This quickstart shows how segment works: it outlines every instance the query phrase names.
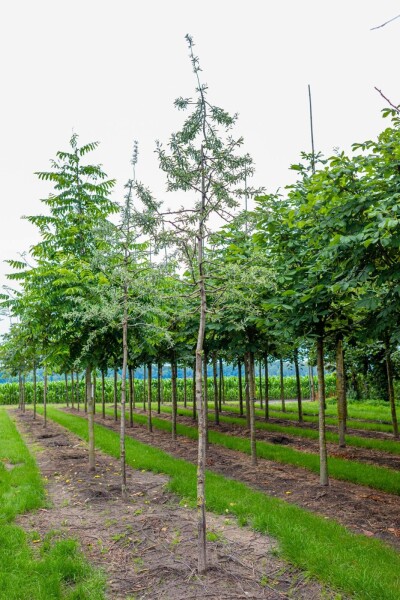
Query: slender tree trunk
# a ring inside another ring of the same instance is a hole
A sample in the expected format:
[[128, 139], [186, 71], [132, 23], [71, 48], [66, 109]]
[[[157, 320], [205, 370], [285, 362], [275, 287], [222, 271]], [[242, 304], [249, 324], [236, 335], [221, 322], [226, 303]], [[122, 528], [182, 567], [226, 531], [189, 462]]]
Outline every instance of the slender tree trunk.
[[213, 376], [214, 398], [214, 402], [215, 424], [219, 426], [219, 403], [218, 392], [217, 369], [217, 362], [216, 353], [214, 352], [213, 351], [212, 356]]
[[72, 369], [71, 374], [71, 408], [74, 409], [74, 402], [75, 392], [74, 373]]
[[152, 432], [152, 363], [148, 363], [147, 366], [147, 370], [148, 378], [147, 376], [148, 390], [148, 428], [149, 432]]
[[393, 428], [393, 434], [396, 439], [399, 437], [399, 433], [398, 426], [396, 410], [394, 390], [393, 379], [393, 367], [391, 357], [390, 348], [390, 344], [388, 339], [386, 339], [385, 344], [385, 348], [386, 368], [387, 372], [388, 392], [391, 411], [392, 420]]
[[183, 371], [183, 379], [184, 397], [184, 408], [187, 408], [187, 370], [186, 366], [184, 366]]
[[118, 413], [117, 406], [118, 402], [117, 387], [118, 373], [117, 368], [114, 368], [114, 381], [113, 390], [114, 410], [114, 419], [116, 423], [118, 420]]
[[193, 369], [193, 373], [192, 377], [193, 381], [193, 396], [192, 415], [193, 421], [196, 421], [197, 417], [196, 404], [196, 364], [194, 361]]
[[221, 413], [222, 409], [222, 405], [224, 401], [223, 394], [224, 396], [223, 375], [223, 361], [221, 357], [219, 359], [219, 410]]
[[160, 362], [158, 363], [157, 378], [157, 413], [160, 414], [161, 410], [161, 405], [162, 385], [162, 363]]
[[76, 391], [77, 407], [78, 413], [80, 410], [80, 394], [79, 383], [80, 385], [79, 376], [79, 372], [76, 372]]
[[262, 362], [260, 358], [259, 363], [259, 395], [260, 405], [260, 409], [263, 409], [263, 403], [262, 384]]
[[[121, 494], [122, 498], [126, 498], [126, 444], [125, 440], [126, 424], [126, 381], [128, 364], [128, 287], [125, 279], [123, 289], [123, 304], [124, 308], [122, 325], [123, 343], [123, 355], [121, 381], [121, 401], [120, 424], [120, 453], [121, 475]], [[127, 254], [125, 249], [125, 266], [126, 268]]]
[[131, 366], [128, 367], [129, 387], [129, 422], [131, 429], [133, 426], [133, 405], [134, 395], [133, 374], [133, 370]]
[[269, 383], [268, 362], [268, 354], [265, 354], [264, 359], [264, 364], [265, 386], [265, 421], [269, 421]]
[[136, 401], [135, 388], [135, 369], [132, 369], [132, 406], [134, 411], [135, 409], [135, 404], [136, 406], [135, 399]]
[[248, 352], [247, 355], [248, 370], [249, 376], [249, 387], [250, 429], [251, 462], [253, 466], [257, 464], [256, 442], [255, 425], [255, 377], [254, 352]]
[[22, 410], [22, 374], [20, 370], [18, 373], [18, 380], [19, 398], [18, 407], [21, 412]]
[[242, 364], [240, 360], [239, 359], [237, 363], [238, 373], [238, 384], [239, 404], [239, 413], [242, 418], [243, 415], [243, 397], [242, 376]]
[[[90, 388], [89, 388], [85, 378], [85, 385], [84, 402], [84, 411], [87, 415], [88, 407], [88, 390], [92, 389]], [[85, 377], [86, 377], [87, 373], [86, 371], [85, 373]]]
[[312, 400], [316, 402], [317, 398], [315, 386], [314, 375], [313, 367], [312, 364], [310, 368], [311, 370], [311, 382], [312, 396]]
[[328, 476], [327, 452], [326, 443], [325, 414], [325, 391], [324, 368], [324, 358], [323, 335], [322, 331], [317, 338], [317, 360], [319, 409], [319, 440], [320, 462], [320, 485], [325, 486], [329, 485]]
[[97, 380], [97, 376], [96, 369], [94, 369], [93, 372], [93, 413], [96, 414], [96, 394]]
[[47, 425], [47, 368], [45, 364], [44, 371], [44, 378], [43, 397], [43, 401], [44, 421], [44, 426], [46, 429]]
[[33, 417], [35, 421], [36, 419], [37, 399], [37, 371], [36, 364], [34, 361], [33, 370]]
[[95, 469], [95, 445], [94, 422], [93, 392], [92, 386], [91, 371], [91, 367], [87, 365], [86, 369], [86, 373], [85, 398], [87, 398], [88, 424], [88, 433], [89, 455], [89, 471], [94, 473]]
[[146, 365], [143, 365], [143, 411], [146, 411], [147, 396], [146, 381]]
[[203, 394], [204, 410], [205, 428], [206, 444], [206, 448], [208, 448], [208, 374], [207, 370], [208, 364], [208, 358], [207, 353], [204, 349], [203, 354]]
[[176, 363], [174, 358], [171, 362], [171, 383], [172, 409], [171, 413], [172, 425], [172, 440], [175, 441], [177, 436], [176, 430], [177, 418], [177, 394], [176, 371]]
[[281, 407], [283, 412], [286, 412], [285, 404], [284, 391], [284, 386], [283, 367], [283, 360], [284, 359], [280, 358], [280, 391]]
[[25, 413], [25, 408], [26, 390], [25, 383], [26, 381], [24, 373], [22, 376], [22, 412]]
[[248, 357], [246, 354], [244, 359], [245, 375], [245, 392], [246, 414], [246, 421], [247, 427], [249, 430], [251, 426], [250, 403], [250, 395], [249, 378], [249, 364]]
[[298, 419], [300, 423], [303, 422], [302, 401], [301, 383], [299, 365], [298, 353], [298, 349], [295, 349], [294, 354], [294, 361], [296, 381], [297, 398], [298, 406]]
[[102, 418], [105, 419], [105, 372], [103, 368], [101, 371], [101, 385], [102, 405]]
[[64, 373], [65, 385], [65, 393], [66, 405], [68, 409], [69, 407], [69, 402], [68, 385], [68, 377], [67, 372]]
[[344, 366], [343, 343], [343, 337], [341, 334], [337, 336], [336, 343], [336, 386], [337, 398], [338, 420], [339, 446], [342, 448], [346, 447], [346, 441], [345, 437], [346, 427], [346, 394], [344, 374]]

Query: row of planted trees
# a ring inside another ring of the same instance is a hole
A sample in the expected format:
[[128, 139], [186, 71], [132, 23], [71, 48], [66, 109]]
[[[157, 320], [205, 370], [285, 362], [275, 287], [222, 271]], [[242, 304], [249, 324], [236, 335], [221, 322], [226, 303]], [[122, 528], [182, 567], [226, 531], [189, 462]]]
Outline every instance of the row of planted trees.
[[[254, 170], [250, 155], [241, 153], [242, 139], [232, 136], [236, 118], [208, 102], [208, 89], [200, 80], [200, 69], [190, 36], [186, 37], [196, 82], [196, 98], [177, 98], [176, 108], [189, 112], [180, 131], [172, 135], [167, 146], [157, 145], [158, 162], [167, 179], [167, 191], [177, 196], [174, 210], [165, 208], [135, 176], [139, 148], [134, 145], [132, 178], [127, 181], [125, 198], [120, 206], [110, 199], [115, 181], [108, 179], [101, 166], [85, 163], [86, 156], [97, 148], [95, 143], [80, 146], [74, 134], [69, 151], [58, 152], [50, 171], [37, 173], [39, 178], [54, 184], [54, 194], [43, 200], [47, 214], [27, 217], [39, 230], [41, 241], [32, 248], [30, 261], [10, 261], [17, 290], [3, 295], [3, 308], [10, 311], [15, 323], [4, 338], [1, 353], [2, 365], [21, 378], [40, 367], [44, 370], [44, 405], [49, 372], [68, 373], [85, 370], [85, 392], [89, 424], [90, 468], [94, 470], [94, 429], [93, 372], [121, 368], [121, 438], [122, 490], [125, 494], [125, 405], [133, 399], [133, 370], [144, 364], [147, 370], [149, 425], [151, 429], [152, 365], [171, 364], [173, 438], [176, 438], [177, 364], [192, 365], [195, 375], [193, 413], [198, 422], [199, 440], [197, 482], [199, 537], [199, 572], [206, 570], [205, 483], [208, 389], [204, 384], [207, 365], [212, 365], [216, 422], [220, 411], [216, 370], [219, 359], [239, 364], [239, 402], [246, 407], [252, 444], [252, 461], [257, 461], [253, 403], [256, 395], [255, 358], [262, 359], [266, 375], [270, 358], [293, 359], [298, 383], [300, 359], [306, 357], [310, 365], [317, 364], [320, 419], [321, 485], [328, 485], [324, 411], [325, 401], [325, 358], [335, 356], [339, 421], [340, 444], [345, 445], [346, 413], [346, 384], [359, 385], [359, 372], [379, 383], [391, 403], [394, 435], [398, 436], [393, 386], [392, 355], [398, 344], [399, 247], [400, 131], [397, 111], [387, 111], [393, 122], [376, 141], [357, 146], [352, 157], [339, 154], [328, 160], [304, 154], [303, 163], [295, 166], [300, 178], [285, 193], [264, 195], [247, 184]], [[256, 196], [256, 211], [240, 210], [241, 203], [250, 196]], [[302, 420], [301, 387], [297, 385], [299, 420]], [[264, 375], [264, 400], [269, 398], [268, 377]], [[190, 201], [178, 207], [185, 192]], [[265, 419], [269, 419], [268, 405], [265, 401]]]

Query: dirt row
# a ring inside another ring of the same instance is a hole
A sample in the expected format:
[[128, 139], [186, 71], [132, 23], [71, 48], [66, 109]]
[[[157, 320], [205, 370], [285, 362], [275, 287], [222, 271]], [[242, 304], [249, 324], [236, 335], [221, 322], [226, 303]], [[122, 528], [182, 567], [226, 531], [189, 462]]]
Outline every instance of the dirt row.
[[[90, 561], [104, 570], [107, 578], [107, 596], [113, 600], [168, 600], [198, 599], [220, 600], [251, 599], [277, 599], [288, 598], [314, 600], [335, 597], [315, 582], [280, 559], [276, 542], [268, 537], [240, 527], [231, 519], [208, 514], [208, 524], [212, 539], [208, 543], [209, 570], [205, 576], [196, 576], [197, 524], [195, 512], [180, 505], [178, 498], [165, 490], [166, 476], [128, 469], [128, 496], [126, 500], [120, 498], [120, 466], [118, 461], [100, 452], [96, 453], [96, 474], [87, 471], [87, 445], [62, 427], [50, 421], [44, 430], [42, 416], [34, 422], [31, 411], [23, 415], [15, 412], [19, 429], [34, 452], [40, 469], [47, 483], [49, 507], [19, 517], [17, 522], [28, 531], [38, 533], [41, 539], [52, 530], [58, 537], [73, 537], [78, 539]], [[182, 439], [175, 446], [183, 452], [192, 454], [191, 446]], [[144, 429], [135, 428], [133, 433], [151, 441]], [[153, 441], [162, 445], [162, 440], [155, 435]], [[106, 424], [114, 428], [112, 420], [106, 420]]]

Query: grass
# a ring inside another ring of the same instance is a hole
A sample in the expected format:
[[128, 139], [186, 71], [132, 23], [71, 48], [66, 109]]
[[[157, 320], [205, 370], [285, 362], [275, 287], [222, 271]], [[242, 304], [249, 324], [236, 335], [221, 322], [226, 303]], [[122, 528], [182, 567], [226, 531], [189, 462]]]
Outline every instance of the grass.
[[[394, 470], [335, 457], [328, 457], [328, 468], [330, 476], [336, 479], [348, 481], [357, 484], [366, 486], [389, 493], [400, 495], [400, 473]], [[285, 446], [277, 445], [262, 441], [257, 441], [257, 455], [261, 458], [306, 469], [319, 474], [319, 458], [318, 454], [299, 451]], [[245, 438], [233, 436], [215, 431], [209, 430], [208, 434], [210, 443], [219, 445], [247, 454], [251, 454], [250, 440]], [[177, 434], [197, 440], [197, 428], [192, 426], [177, 424]], [[152, 417], [153, 427], [166, 431], [171, 431], [172, 427], [171, 422], [164, 419]], [[147, 424], [147, 416], [134, 414], [134, 420], [138, 423]], [[113, 409], [106, 408], [106, 414], [113, 415]]]
[[[333, 521], [324, 519], [305, 510], [253, 490], [244, 484], [207, 471], [207, 509], [219, 514], [235, 515], [241, 524], [249, 523], [255, 530], [270, 534], [279, 540], [282, 556], [324, 583], [361, 600], [398, 600], [400, 585], [400, 557], [395, 551], [379, 541], [351, 533], [344, 527]], [[126, 442], [126, 461], [131, 467], [166, 474], [170, 477], [169, 489], [182, 497], [183, 501], [194, 507], [196, 502], [196, 466], [181, 459], [177, 459], [160, 450], [127, 437]], [[49, 407], [47, 416], [87, 441], [87, 421], [83, 418]], [[119, 435], [111, 430], [95, 424], [96, 447], [113, 457], [119, 457]]]
[[[346, 435], [346, 441], [347, 445], [357, 447], [381, 451], [390, 453], [400, 455], [400, 442], [392, 440], [385, 440], [366, 438], [350, 435]], [[286, 434], [309, 439], [318, 439], [318, 431], [314, 429], [301, 427], [279, 425], [272, 423], [259, 421], [255, 424], [257, 429]], [[246, 423], [243, 417], [229, 417], [220, 413], [219, 418], [221, 422], [232, 424], [245, 427]], [[326, 430], [326, 438], [328, 442], [338, 443], [339, 438], [338, 434]], [[183, 416], [192, 416], [192, 411], [188, 409], [179, 408], [177, 413]], [[162, 412], [170, 413], [172, 408], [163, 406]], [[209, 413], [208, 417], [210, 421], [214, 421], [214, 413]]]
[[79, 549], [76, 541], [71, 539], [59, 539], [51, 532], [38, 543], [39, 538], [38, 534], [28, 535], [22, 528], [15, 525], [13, 521], [18, 514], [37, 509], [45, 505], [45, 492], [38, 468], [6, 410], [0, 410], [0, 600], [104, 600], [104, 580], [98, 571], [92, 569]]

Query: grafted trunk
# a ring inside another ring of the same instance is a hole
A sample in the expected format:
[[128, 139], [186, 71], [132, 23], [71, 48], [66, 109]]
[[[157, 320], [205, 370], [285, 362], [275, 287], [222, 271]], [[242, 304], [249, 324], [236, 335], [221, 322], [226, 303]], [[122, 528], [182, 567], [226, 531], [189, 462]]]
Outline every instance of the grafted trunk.
[[337, 398], [338, 420], [339, 447], [346, 448], [346, 441], [345, 437], [346, 427], [346, 392], [345, 387], [344, 366], [343, 343], [343, 336], [338, 334], [336, 341], [336, 388]]
[[213, 380], [214, 398], [214, 412], [215, 418], [214, 416], [215, 424], [219, 426], [219, 404], [218, 391], [217, 368], [217, 359], [216, 354], [214, 351], [212, 354]]
[[176, 370], [176, 363], [174, 358], [171, 362], [171, 383], [172, 405], [171, 417], [172, 421], [172, 440], [176, 440], [177, 435], [176, 431], [177, 417], [177, 393]]
[[257, 464], [256, 442], [255, 425], [255, 393], [254, 352], [248, 352], [247, 356], [249, 384], [249, 399], [250, 431], [251, 460], [253, 466]]
[[319, 409], [319, 442], [320, 464], [320, 485], [327, 486], [329, 482], [328, 477], [327, 452], [326, 443], [325, 412], [325, 391], [324, 368], [324, 358], [323, 331], [317, 336], [317, 361], [318, 383]]
[[265, 386], [265, 421], [269, 421], [269, 383], [268, 362], [268, 354], [265, 354], [264, 361]]
[[388, 391], [389, 401], [391, 410], [391, 414], [393, 427], [393, 434], [395, 438], [399, 437], [398, 425], [397, 418], [395, 400], [393, 380], [393, 367], [391, 357], [389, 340], [387, 339], [385, 342], [385, 354], [387, 375]]
[[294, 352], [294, 364], [295, 368], [296, 386], [297, 395], [298, 411], [298, 418], [299, 422], [303, 422], [302, 402], [301, 383], [299, 365], [298, 352], [297, 348]]
[[65, 385], [65, 395], [67, 409], [69, 406], [69, 401], [68, 384], [68, 377], [67, 372], [64, 373]]
[[239, 359], [237, 364], [238, 372], [238, 383], [239, 403], [239, 412], [240, 416], [243, 416], [243, 398], [242, 377], [242, 364], [240, 360]]
[[132, 366], [128, 366], [129, 388], [129, 422], [131, 429], [133, 426], [133, 417], [134, 399], [134, 395], [133, 374], [133, 370]]
[[280, 358], [280, 390], [281, 408], [283, 412], [286, 412], [285, 404], [284, 391], [284, 386], [283, 367], [283, 360], [284, 359]]
[[147, 367], [147, 372], [148, 378], [147, 376], [148, 394], [148, 428], [149, 432], [152, 432], [152, 364], [148, 362]]
[[89, 457], [89, 471], [94, 472], [95, 470], [95, 445], [94, 422], [93, 392], [91, 376], [91, 367], [87, 365], [86, 369], [85, 388], [85, 398], [87, 398], [88, 422], [88, 435]]

